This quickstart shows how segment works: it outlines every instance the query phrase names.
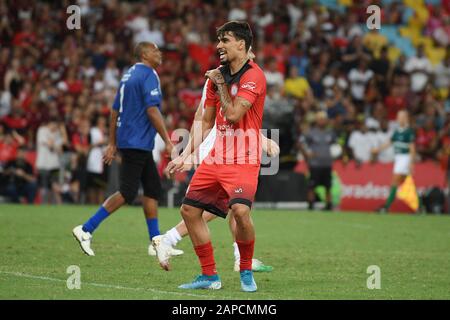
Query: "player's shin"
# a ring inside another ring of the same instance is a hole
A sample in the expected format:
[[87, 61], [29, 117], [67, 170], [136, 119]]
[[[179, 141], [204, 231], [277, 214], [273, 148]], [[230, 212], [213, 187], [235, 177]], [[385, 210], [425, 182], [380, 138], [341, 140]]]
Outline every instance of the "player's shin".
[[389, 195], [385, 204], [384, 207], [388, 210], [395, 199], [397, 190], [397, 186], [393, 185], [394, 186], [391, 186]]
[[200, 245], [194, 246], [195, 251], [197, 255], [201, 266], [202, 272], [203, 275], [212, 276], [217, 274], [215, 261], [214, 256], [214, 251], [211, 242], [208, 242], [208, 243]]
[[253, 223], [250, 214], [250, 209], [244, 205], [236, 204], [232, 206], [233, 216], [236, 221], [236, 242], [239, 250], [240, 258], [240, 270], [252, 270], [252, 262], [254, 250], [255, 237], [255, 233]]

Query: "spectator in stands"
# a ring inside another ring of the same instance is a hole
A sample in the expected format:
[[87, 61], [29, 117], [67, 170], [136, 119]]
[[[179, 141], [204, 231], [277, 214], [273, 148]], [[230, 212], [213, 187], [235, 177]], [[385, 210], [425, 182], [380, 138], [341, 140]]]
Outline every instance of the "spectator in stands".
[[308, 104], [312, 104], [313, 100], [313, 94], [306, 78], [299, 76], [298, 72], [297, 67], [291, 66], [289, 70], [289, 74], [284, 83], [284, 93], [288, 96], [303, 100], [307, 100]]
[[78, 166], [75, 170], [80, 184], [80, 200], [85, 203], [86, 196], [86, 192], [88, 183], [87, 164], [87, 159], [90, 149], [90, 122], [85, 118], [81, 118], [79, 126], [73, 134], [71, 138], [72, 144], [73, 149], [77, 157], [77, 161], [76, 162]]
[[350, 84], [350, 90], [353, 100], [360, 113], [364, 110], [364, 103], [367, 86], [374, 75], [373, 71], [368, 68], [368, 64], [366, 60], [362, 59], [359, 63], [358, 68], [351, 69], [349, 73], [348, 77]]
[[[375, 148], [379, 148], [385, 143], [389, 140], [390, 140], [393, 132], [389, 128], [388, 121], [384, 120], [382, 120], [379, 128], [375, 133]], [[394, 161], [394, 151], [393, 146], [389, 146], [389, 147], [385, 149], [378, 153], [377, 158], [372, 160], [376, 160], [382, 163], [390, 163]]]
[[284, 84], [284, 75], [280, 72], [278, 71], [277, 66], [277, 62], [275, 58], [272, 57], [267, 59], [266, 68], [264, 69], [264, 73], [266, 78], [266, 82], [268, 86], [271, 85], [275, 85], [279, 87], [280, 88], [282, 88]]
[[22, 198], [26, 199], [27, 203], [31, 205], [34, 201], [37, 189], [36, 177], [34, 176], [33, 169], [26, 159], [26, 152], [24, 148], [19, 148], [16, 158], [6, 163], [4, 170], [4, 175], [6, 178], [6, 195], [15, 203], [20, 203]]
[[417, 48], [417, 56], [411, 56], [406, 62], [404, 67], [404, 71], [408, 73], [411, 77], [411, 88], [413, 92], [418, 93], [422, 92], [425, 88], [429, 80], [430, 75], [432, 71], [432, 66], [430, 60], [425, 56], [424, 47], [425, 46], [421, 45]]
[[356, 130], [351, 133], [349, 137], [348, 144], [352, 154], [351, 155], [353, 159], [359, 163], [367, 162], [371, 160], [371, 155], [372, 157], [371, 150], [375, 147], [376, 143], [375, 137], [369, 131], [365, 124], [361, 121], [359, 121]]
[[107, 143], [107, 136], [106, 119], [103, 117], [98, 117], [96, 121], [96, 125], [90, 129], [90, 149], [87, 160], [87, 186], [88, 190], [87, 194], [88, 202], [94, 204], [99, 204], [104, 200], [107, 180], [106, 171], [103, 164], [103, 150]]
[[388, 57], [388, 48], [384, 46], [381, 50], [380, 57], [376, 59], [372, 60], [369, 67], [374, 73], [376, 84], [381, 95], [383, 96], [387, 95], [388, 91], [388, 84], [392, 70], [390, 61]]
[[438, 143], [438, 135], [434, 123], [433, 118], [429, 117], [426, 120], [423, 127], [418, 128], [416, 135], [416, 147], [417, 153], [421, 158], [423, 160], [431, 159], [435, 159]]
[[332, 163], [333, 161], [330, 150], [331, 145], [336, 142], [336, 136], [333, 130], [328, 127], [328, 122], [326, 113], [320, 110], [315, 117], [315, 126], [302, 136], [299, 146], [300, 150], [308, 164], [310, 174], [308, 186], [308, 197], [309, 209], [312, 210], [316, 199], [314, 190], [317, 186], [321, 186], [325, 187], [326, 193], [326, 210], [332, 210], [331, 193], [332, 171]]
[[387, 38], [381, 34], [379, 32], [377, 29], [372, 29], [364, 35], [363, 39], [363, 43], [366, 48], [368, 48], [374, 57], [377, 58], [380, 56], [381, 49], [386, 46], [387, 46], [388, 42]]
[[449, 97], [450, 79], [450, 50], [446, 56], [444, 60], [436, 65], [434, 69], [434, 87], [437, 92], [437, 96], [441, 99], [446, 99]]
[[36, 166], [39, 176], [39, 183], [40, 191], [43, 201], [48, 203], [52, 202], [58, 204], [62, 204], [60, 184], [59, 175], [61, 166], [60, 157], [63, 151], [63, 145], [67, 144], [65, 129], [64, 125], [58, 122], [57, 118], [52, 118], [47, 122], [40, 126], [37, 133], [37, 153]]

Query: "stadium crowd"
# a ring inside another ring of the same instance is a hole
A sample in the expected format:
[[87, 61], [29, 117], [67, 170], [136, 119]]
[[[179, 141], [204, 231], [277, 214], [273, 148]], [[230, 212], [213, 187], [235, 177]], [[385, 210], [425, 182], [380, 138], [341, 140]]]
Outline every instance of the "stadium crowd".
[[[393, 158], [392, 150], [387, 150], [374, 159], [370, 150], [384, 142], [395, 127], [396, 113], [404, 108], [410, 112], [416, 139], [418, 161], [428, 160], [437, 161], [447, 168], [450, 151], [450, 56], [447, 47], [450, 43], [450, 1], [372, 1], [245, 0], [233, 1], [168, 0], [130, 1], [78, 0], [81, 11], [81, 29], [69, 30], [66, 25], [68, 1], [0, 0], [0, 194], [13, 201], [33, 202], [39, 193], [40, 201], [97, 203], [102, 201], [107, 185], [107, 169], [102, 163], [102, 149], [107, 143], [109, 112], [122, 73], [133, 64], [132, 48], [140, 41], [152, 41], [164, 51], [163, 63], [158, 71], [164, 96], [163, 112], [169, 129], [189, 128], [201, 95], [205, 71], [218, 66], [215, 28], [230, 20], [246, 20], [251, 24], [255, 37], [253, 47], [257, 63], [264, 68], [268, 86], [263, 128], [280, 130], [281, 163], [287, 168], [301, 158], [297, 143], [313, 124], [315, 112], [325, 111], [343, 149], [342, 160], [391, 162]], [[381, 25], [404, 33], [395, 37], [378, 30], [368, 30], [366, 26], [368, 4], [378, 4], [381, 8]], [[398, 48], [407, 38], [412, 45]]]

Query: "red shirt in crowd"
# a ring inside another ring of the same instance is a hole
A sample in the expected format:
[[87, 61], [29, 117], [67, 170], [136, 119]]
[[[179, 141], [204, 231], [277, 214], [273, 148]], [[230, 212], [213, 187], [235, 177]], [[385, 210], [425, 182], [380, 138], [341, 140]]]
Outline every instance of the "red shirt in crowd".
[[429, 147], [434, 140], [437, 136], [437, 134], [435, 130], [427, 130], [423, 128], [419, 128], [417, 131], [416, 136], [416, 144], [420, 147]]
[[386, 97], [384, 102], [387, 110], [387, 116], [389, 120], [394, 121], [396, 120], [397, 113], [401, 110], [406, 109], [407, 105], [405, 97], [401, 96], [396, 97], [391, 95]]
[[9, 140], [4, 139], [0, 139], [0, 163], [4, 163], [15, 159], [17, 154], [17, 150], [19, 146], [19, 143], [14, 139]]

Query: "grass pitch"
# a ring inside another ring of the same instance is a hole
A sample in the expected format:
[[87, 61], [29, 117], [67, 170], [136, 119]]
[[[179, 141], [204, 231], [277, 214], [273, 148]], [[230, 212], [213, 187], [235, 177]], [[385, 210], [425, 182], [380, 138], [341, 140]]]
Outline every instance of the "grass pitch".
[[[334, 212], [301, 212], [277, 210], [255, 210], [253, 214], [257, 233], [255, 257], [274, 267], [273, 273], [255, 273], [259, 291], [252, 294], [241, 293], [238, 273], [233, 271], [233, 257], [231, 239], [227, 223], [220, 218], [210, 223], [218, 271], [222, 279], [223, 289], [216, 291], [187, 291], [176, 289], [179, 284], [192, 280], [200, 269], [189, 239], [185, 239], [177, 246], [186, 252], [183, 256], [171, 258], [172, 271], [166, 272], [161, 269], [154, 258], [147, 255], [148, 238], [144, 217], [139, 207], [124, 207], [106, 220], [94, 234], [93, 247], [96, 257], [85, 256], [70, 233], [74, 226], [83, 223], [97, 208], [86, 206], [30, 206], [0, 205], [0, 299], [450, 299], [450, 216], [436, 216], [382, 215]], [[163, 232], [181, 220], [178, 210], [164, 209], [160, 210], [160, 227]], [[367, 268], [372, 265], [380, 266], [381, 273], [381, 289], [368, 290], [367, 285]], [[68, 277], [67, 268], [72, 265], [79, 266], [81, 273], [81, 289], [68, 289], [66, 283]]]

